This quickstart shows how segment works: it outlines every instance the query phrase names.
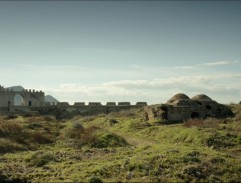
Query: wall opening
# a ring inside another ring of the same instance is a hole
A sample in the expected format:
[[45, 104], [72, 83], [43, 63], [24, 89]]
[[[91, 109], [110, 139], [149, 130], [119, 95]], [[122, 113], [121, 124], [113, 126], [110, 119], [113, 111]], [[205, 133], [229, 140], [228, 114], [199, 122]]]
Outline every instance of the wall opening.
[[24, 106], [24, 99], [20, 94], [16, 94], [14, 97], [14, 106]]
[[197, 104], [202, 105], [202, 102], [196, 101]]
[[32, 102], [30, 100], [29, 102], [29, 107], [33, 106], [32, 105]]
[[192, 118], [199, 118], [199, 113], [197, 112], [192, 112], [191, 117]]
[[8, 111], [10, 111], [11, 102], [9, 100], [8, 103]]
[[166, 107], [162, 107], [161, 109], [163, 110], [162, 115], [161, 113], [162, 119], [166, 119], [167, 121], [168, 115], [168, 111]]
[[213, 108], [209, 105], [206, 105], [206, 109], [211, 110]]

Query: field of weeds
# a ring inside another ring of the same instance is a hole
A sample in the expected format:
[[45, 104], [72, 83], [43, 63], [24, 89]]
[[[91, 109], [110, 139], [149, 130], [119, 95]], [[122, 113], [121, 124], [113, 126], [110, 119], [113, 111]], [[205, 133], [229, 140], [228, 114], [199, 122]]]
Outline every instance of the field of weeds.
[[197, 119], [188, 120], [183, 123], [167, 125], [163, 124], [151, 123], [143, 119], [143, 113], [142, 109], [135, 109], [113, 113], [106, 115], [98, 115], [85, 117], [77, 116], [69, 120], [63, 121], [59, 121], [51, 117], [13, 117], [9, 118], [5, 117], [0, 117], [0, 182], [239, 182], [241, 179], [241, 105], [231, 105], [232, 110], [237, 114], [234, 118], [201, 120]]

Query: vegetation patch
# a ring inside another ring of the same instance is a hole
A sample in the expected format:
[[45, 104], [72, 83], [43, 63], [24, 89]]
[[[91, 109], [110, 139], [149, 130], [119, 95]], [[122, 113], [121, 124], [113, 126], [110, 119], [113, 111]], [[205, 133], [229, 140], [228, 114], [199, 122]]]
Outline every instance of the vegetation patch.
[[50, 162], [55, 161], [56, 161], [56, 156], [55, 158], [54, 154], [48, 153], [36, 152], [38, 153], [33, 154], [30, 158], [26, 159], [26, 162], [30, 163], [30, 165], [40, 167], [42, 167]]
[[[240, 121], [238, 121], [237, 115], [233, 118], [200, 120], [196, 119], [187, 121], [183, 124], [164, 124], [144, 121], [141, 109], [108, 113], [108, 115], [76, 116], [70, 120], [57, 120], [52, 117], [39, 116], [6, 118], [0, 118], [0, 182], [23, 182], [27, 180], [31, 182], [148, 182], [240, 182], [241, 178], [241, 146]], [[234, 105], [232, 110], [238, 113], [239, 109]]]
[[241, 144], [241, 136], [239, 136], [233, 133], [224, 133], [216, 132], [207, 139], [206, 142], [209, 147], [212, 147], [216, 149], [223, 148], [233, 147]]
[[104, 131], [100, 131], [102, 132], [98, 132], [96, 135], [95, 141], [94, 141], [90, 143], [89, 142], [90, 147], [99, 148], [116, 147], [120, 147], [129, 145], [123, 138], [119, 136], [112, 133], [111, 133]]
[[190, 119], [184, 122], [183, 125], [185, 127], [191, 127], [206, 128], [218, 128], [220, 123], [221, 123], [221, 120], [217, 119], [209, 118], [204, 120], [197, 118], [192, 118], [194, 119]]

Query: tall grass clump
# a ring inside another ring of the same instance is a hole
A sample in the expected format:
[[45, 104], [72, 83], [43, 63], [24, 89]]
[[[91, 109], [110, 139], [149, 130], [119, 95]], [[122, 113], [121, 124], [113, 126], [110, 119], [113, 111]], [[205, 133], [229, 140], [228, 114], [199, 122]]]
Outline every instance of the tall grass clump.
[[17, 122], [5, 121], [1, 121], [0, 126], [0, 137], [2, 137], [10, 139], [12, 141], [20, 143], [24, 143], [24, 137], [26, 133], [22, 126], [18, 123]]
[[94, 126], [86, 128], [83, 127], [81, 123], [77, 122], [74, 122], [70, 128], [68, 128], [67, 133], [67, 137], [68, 137], [75, 140], [75, 146], [76, 144], [79, 148], [80, 147], [87, 144], [94, 142], [96, 139], [94, 132], [99, 128]]

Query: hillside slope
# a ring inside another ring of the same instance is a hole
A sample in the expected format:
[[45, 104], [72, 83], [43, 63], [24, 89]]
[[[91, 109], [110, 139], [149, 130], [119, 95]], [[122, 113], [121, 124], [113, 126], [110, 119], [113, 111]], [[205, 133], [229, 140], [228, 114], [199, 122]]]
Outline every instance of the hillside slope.
[[[155, 123], [150, 123], [142, 119], [143, 109], [133, 110], [124, 111], [103, 115], [84, 117], [79, 116], [67, 121], [58, 121], [49, 117], [30, 117], [26, 118], [20, 117], [12, 119], [1, 118], [0, 123], [0, 175], [5, 179], [7, 177], [13, 180], [28, 180], [34, 182], [92, 182], [96, 181], [113, 182], [121, 181], [122, 182], [239, 182], [241, 178], [241, 120], [237, 117], [224, 119], [190, 120], [182, 124], [176, 124], [166, 125]], [[236, 105], [231, 107], [238, 115], [240, 112], [240, 106]]]

